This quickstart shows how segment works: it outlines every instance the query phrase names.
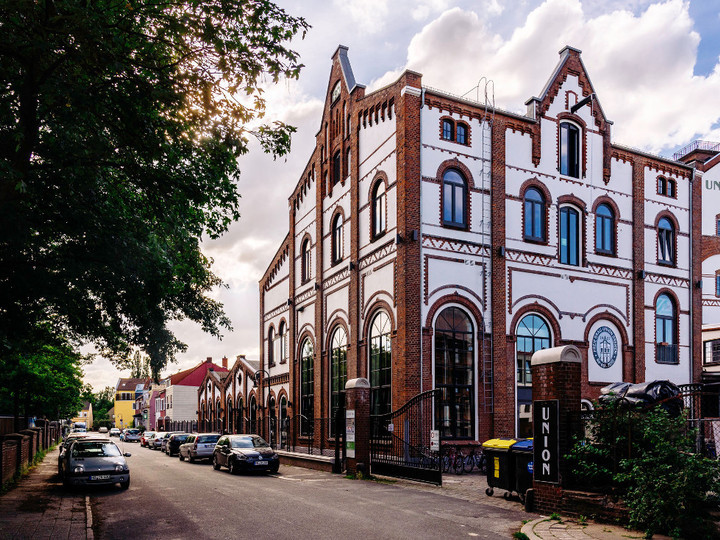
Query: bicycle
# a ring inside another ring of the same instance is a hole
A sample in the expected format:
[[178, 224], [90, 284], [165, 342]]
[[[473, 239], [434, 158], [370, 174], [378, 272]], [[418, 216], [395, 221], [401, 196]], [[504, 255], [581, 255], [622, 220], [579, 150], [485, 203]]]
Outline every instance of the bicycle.
[[465, 456], [463, 462], [464, 471], [468, 473], [472, 472], [473, 468], [477, 468], [479, 472], [486, 473], [487, 467], [487, 459], [482, 450], [479, 451], [475, 448], [473, 448], [468, 455]]
[[450, 472], [451, 468], [455, 474], [462, 474], [464, 469], [463, 464], [464, 455], [455, 447], [451, 445], [445, 452], [442, 458], [442, 472]]

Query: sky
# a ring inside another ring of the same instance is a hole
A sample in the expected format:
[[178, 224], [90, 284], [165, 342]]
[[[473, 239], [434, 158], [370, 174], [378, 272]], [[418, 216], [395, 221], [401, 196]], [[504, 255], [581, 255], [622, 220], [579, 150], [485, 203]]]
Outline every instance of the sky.
[[[203, 242], [203, 252], [213, 260], [212, 270], [228, 285], [211, 293], [222, 302], [234, 328], [220, 340], [206, 334], [193, 322], [174, 323], [170, 328], [189, 348], [162, 373], [167, 375], [192, 366], [210, 356], [218, 363], [227, 355], [231, 365], [238, 354], [257, 360], [259, 351], [259, 281], [288, 230], [288, 199], [312, 152], [328, 84], [332, 55], [339, 44], [346, 45], [357, 83], [366, 84], [368, 92], [394, 81], [406, 68], [422, 73], [424, 85], [459, 95], [473, 96], [482, 76], [493, 81], [495, 106], [508, 111], [524, 113], [526, 100], [540, 93], [558, 61], [558, 53], [566, 44], [579, 49], [606, 116], [613, 121], [612, 142], [668, 157], [695, 139], [720, 141], [720, 0], [663, 1], [635, 0], [482, 0], [468, 1], [434, 0], [281, 0], [276, 2], [291, 14], [304, 17], [312, 27], [303, 40], [295, 40], [292, 47], [299, 52], [305, 67], [298, 80], [266, 87], [267, 120], [281, 120], [297, 127], [289, 156], [274, 161], [253, 142], [249, 154], [240, 159], [240, 218], [221, 239]], [[116, 384], [118, 377], [129, 377], [101, 357], [85, 367], [85, 380], [97, 390]]]

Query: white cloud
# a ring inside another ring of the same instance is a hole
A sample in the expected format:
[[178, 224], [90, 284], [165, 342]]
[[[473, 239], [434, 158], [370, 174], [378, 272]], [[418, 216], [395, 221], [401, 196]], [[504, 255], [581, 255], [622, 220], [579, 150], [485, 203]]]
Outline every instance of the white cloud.
[[525, 22], [506, 39], [494, 33], [482, 17], [473, 12], [455, 8], [445, 12], [414, 36], [408, 48], [407, 67], [423, 73], [423, 84], [462, 94], [474, 87], [483, 75], [494, 80], [496, 105], [521, 113], [526, 100], [542, 90], [558, 59], [558, 51], [567, 44], [583, 50], [583, 60], [608, 118], [614, 122], [614, 141], [657, 152], [689, 141], [694, 135], [707, 133], [720, 116], [720, 74], [718, 70], [706, 77], [692, 75], [700, 36], [694, 31], [687, 4], [677, 0], [652, 5], [637, 15], [623, 9], [589, 18], [578, 0], [547, 0], [528, 14]]
[[361, 31], [374, 34], [379, 32], [385, 27], [388, 16], [388, 0], [334, 0], [334, 4], [339, 7], [343, 7], [348, 10], [352, 19], [359, 27]]

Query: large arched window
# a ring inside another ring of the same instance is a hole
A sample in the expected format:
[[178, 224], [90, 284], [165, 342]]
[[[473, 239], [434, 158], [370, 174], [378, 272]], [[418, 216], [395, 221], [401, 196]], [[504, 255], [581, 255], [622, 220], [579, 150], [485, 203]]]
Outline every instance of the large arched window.
[[386, 230], [386, 190], [384, 181], [379, 180], [374, 187], [372, 194], [372, 233], [373, 239], [378, 237], [384, 234]]
[[267, 342], [268, 352], [267, 356], [268, 362], [268, 366], [273, 367], [275, 364], [275, 331], [273, 326], [269, 327]]
[[245, 413], [242, 396], [239, 396], [237, 400], [236, 411], [236, 421], [235, 425], [238, 433], [246, 433], [246, 424]]
[[559, 212], [559, 259], [560, 263], [565, 264], [578, 266], [580, 259], [580, 214], [578, 210], [571, 206], [562, 206]]
[[560, 123], [560, 172], [561, 174], [577, 178], [579, 177], [580, 149], [580, 130], [576, 125], [566, 122]]
[[301, 277], [303, 284], [310, 280], [311, 274], [311, 261], [310, 240], [306, 239], [302, 244], [301, 257], [302, 266], [301, 271]]
[[338, 327], [333, 334], [331, 341], [330, 376], [330, 429], [331, 437], [335, 437], [335, 416], [338, 408], [344, 406], [344, 401], [345, 385], [347, 381], [347, 335], [343, 327]]
[[369, 335], [369, 365], [371, 392], [371, 414], [376, 415], [391, 412], [391, 374], [392, 364], [391, 343], [390, 339], [391, 327], [390, 319], [387, 313], [380, 311], [375, 317], [372, 322]]
[[669, 219], [664, 217], [659, 220], [657, 227], [658, 243], [658, 262], [662, 264], [669, 264], [671, 265], [675, 263], [675, 231], [673, 225]]
[[280, 363], [282, 364], [287, 362], [288, 355], [287, 336], [287, 326], [283, 320], [279, 327], [279, 353]]
[[272, 395], [268, 397], [268, 401], [267, 405], [268, 409], [267, 432], [268, 439], [267, 440], [271, 447], [275, 448], [277, 443], [277, 429], [276, 406], [276, 398]]
[[257, 417], [257, 404], [256, 399], [254, 395], [252, 395], [249, 401], [249, 408], [248, 412], [249, 416], [250, 432], [254, 434], [258, 434]]
[[656, 359], [657, 363], [675, 364], [679, 363], [677, 342], [676, 338], [677, 334], [677, 311], [674, 302], [668, 294], [663, 293], [658, 296], [655, 306], [656, 328]]
[[343, 257], [343, 218], [342, 214], [338, 213], [333, 220], [332, 225], [332, 236], [331, 245], [332, 263], [335, 264], [341, 261]]
[[465, 227], [467, 224], [466, 209], [467, 189], [467, 182], [460, 172], [454, 169], [449, 169], [443, 174], [442, 199], [442, 208], [443, 224], [458, 227]]
[[518, 325], [516, 333], [516, 368], [517, 396], [517, 433], [519, 437], [532, 437], [532, 394], [531, 361], [533, 353], [539, 350], [549, 348], [551, 344], [551, 336], [548, 324], [539, 315], [531, 314], [524, 317]]
[[283, 394], [280, 399], [279, 406], [279, 432], [280, 436], [279, 441], [279, 446], [282, 448], [284, 444], [287, 448], [288, 441], [289, 427], [289, 419], [287, 411], [287, 398]]
[[435, 323], [435, 388], [442, 390], [435, 407], [435, 428], [440, 430], [441, 439], [472, 439], [474, 431], [474, 346], [474, 333], [472, 321], [464, 311], [456, 307], [448, 307], [441, 312]]
[[526, 190], [524, 196], [524, 236], [525, 240], [538, 241], [543, 242], [546, 240], [545, 231], [545, 198], [538, 189], [531, 187]]
[[609, 205], [603, 203], [598, 206], [596, 210], [596, 228], [595, 232], [596, 240], [596, 252], [604, 254], [614, 254], [615, 248], [615, 216], [613, 211]]
[[301, 350], [300, 397], [300, 406], [301, 420], [300, 429], [301, 435], [308, 436], [310, 433], [311, 420], [314, 419], [314, 353], [311, 340], [308, 337], [303, 343]]
[[226, 428], [229, 433], [234, 433], [237, 428], [234, 423], [235, 417], [233, 409], [232, 398], [231, 396], [228, 396], [226, 403], [226, 409], [225, 413], [226, 423]]

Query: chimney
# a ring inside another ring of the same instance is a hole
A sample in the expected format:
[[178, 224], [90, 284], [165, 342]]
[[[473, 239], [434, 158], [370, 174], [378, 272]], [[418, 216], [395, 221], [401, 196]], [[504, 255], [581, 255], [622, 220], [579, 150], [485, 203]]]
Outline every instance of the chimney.
[[222, 367], [226, 369], [228, 368], [228, 359], [227, 357], [223, 357], [222, 360]]
[[206, 362], [207, 363], [212, 363], [212, 357], [207, 357]]

